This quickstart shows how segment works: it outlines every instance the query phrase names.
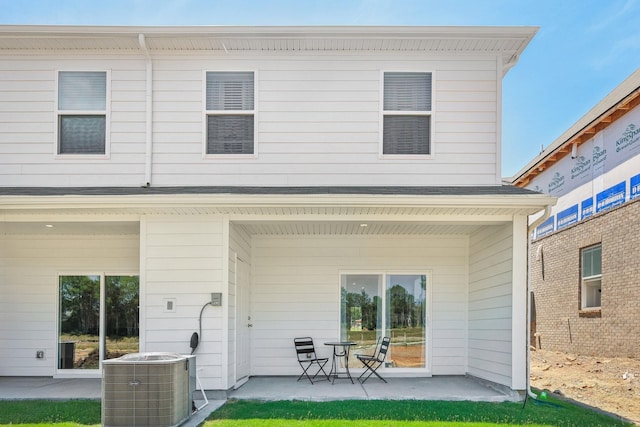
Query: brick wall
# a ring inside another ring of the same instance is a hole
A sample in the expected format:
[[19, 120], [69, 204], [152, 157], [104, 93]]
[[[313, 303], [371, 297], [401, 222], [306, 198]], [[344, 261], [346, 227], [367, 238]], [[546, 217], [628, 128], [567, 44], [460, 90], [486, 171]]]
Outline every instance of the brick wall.
[[[534, 293], [536, 344], [542, 348], [587, 355], [640, 357], [640, 200], [634, 200], [612, 210], [601, 213], [570, 227], [532, 242], [529, 260], [531, 289]], [[597, 243], [602, 243], [602, 279], [601, 310], [595, 313], [580, 312], [580, 249]]]

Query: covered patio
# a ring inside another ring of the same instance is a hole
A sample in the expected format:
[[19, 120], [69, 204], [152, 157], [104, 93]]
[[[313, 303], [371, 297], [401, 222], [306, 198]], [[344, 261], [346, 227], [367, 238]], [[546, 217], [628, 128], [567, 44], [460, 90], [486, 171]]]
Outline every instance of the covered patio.
[[[137, 351], [187, 352], [195, 330], [199, 333], [198, 370], [204, 388], [224, 394], [224, 398], [250, 392], [252, 385], [266, 377], [271, 387], [259, 387], [247, 398], [321, 399], [330, 398], [355, 398], [466, 399], [469, 378], [480, 378], [511, 390], [526, 389], [526, 239], [528, 215], [538, 211], [546, 197], [509, 187], [436, 188], [245, 189], [133, 189], [69, 190], [57, 195], [43, 189], [39, 196], [9, 196], [10, 209], [3, 210], [1, 258], [12, 268], [5, 270], [8, 294], [16, 302], [7, 316], [20, 326], [18, 339], [7, 340], [12, 355], [0, 375], [34, 377], [101, 377], [99, 365], [60, 365], [57, 321], [64, 312], [57, 302], [61, 277], [96, 277], [95, 283], [129, 275], [139, 277], [140, 329], [136, 331]], [[317, 384], [313, 386], [289, 381], [300, 373], [292, 343], [295, 337], [312, 336], [322, 356], [332, 352], [326, 343], [344, 339], [358, 343], [354, 351], [365, 353], [382, 335], [391, 337], [392, 346], [382, 373], [394, 383], [377, 391], [377, 385]], [[98, 350], [96, 363], [109, 357], [108, 347]], [[19, 321], [29, 315], [42, 323]], [[100, 341], [109, 335], [103, 326]], [[114, 304], [101, 304], [103, 312]], [[51, 390], [43, 397], [59, 396]]]

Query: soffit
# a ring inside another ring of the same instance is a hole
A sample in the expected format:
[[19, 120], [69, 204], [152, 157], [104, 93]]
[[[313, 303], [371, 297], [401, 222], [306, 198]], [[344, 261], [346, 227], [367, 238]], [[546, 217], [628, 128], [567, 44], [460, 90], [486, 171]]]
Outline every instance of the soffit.
[[288, 222], [240, 222], [235, 223], [244, 228], [249, 235], [266, 236], [276, 235], [281, 236], [314, 235], [320, 236], [331, 235], [369, 236], [374, 235], [378, 236], [383, 235], [407, 236], [428, 235], [467, 235], [471, 234], [486, 224], [450, 223], [412, 222], [379, 222], [375, 221], [359, 222], [338, 221], [332, 222], [321, 221], [317, 222], [302, 222], [298, 221]]
[[[214, 27], [105, 27], [83, 26], [0, 26], [0, 51], [120, 51], [141, 52], [143, 44], [151, 54], [162, 52], [216, 52], [228, 54], [235, 52], [424, 52], [440, 54], [473, 55], [497, 55], [502, 56], [505, 72], [516, 63], [520, 55], [536, 33], [537, 27], [354, 27]], [[139, 35], [143, 35], [142, 43]]]

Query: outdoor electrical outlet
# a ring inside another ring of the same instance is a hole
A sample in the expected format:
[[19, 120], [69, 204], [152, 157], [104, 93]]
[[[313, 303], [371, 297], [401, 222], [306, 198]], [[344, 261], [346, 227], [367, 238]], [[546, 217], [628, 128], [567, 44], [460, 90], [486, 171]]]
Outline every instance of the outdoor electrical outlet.
[[36, 351], [36, 358], [39, 359], [43, 359], [45, 358], [45, 354], [44, 350], [40, 350]]
[[221, 306], [222, 304], [222, 293], [217, 292], [215, 293], [211, 293], [211, 300], [210, 304], [214, 306]]

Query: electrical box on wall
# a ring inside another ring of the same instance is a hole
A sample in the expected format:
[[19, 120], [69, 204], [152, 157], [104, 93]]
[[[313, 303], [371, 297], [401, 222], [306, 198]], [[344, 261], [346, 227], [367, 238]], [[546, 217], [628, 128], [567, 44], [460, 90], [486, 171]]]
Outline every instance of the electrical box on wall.
[[222, 304], [222, 293], [211, 293], [211, 305], [216, 306], [221, 306]]
[[175, 313], [176, 311], [176, 299], [174, 298], [165, 298], [164, 301], [164, 312], [171, 313]]

